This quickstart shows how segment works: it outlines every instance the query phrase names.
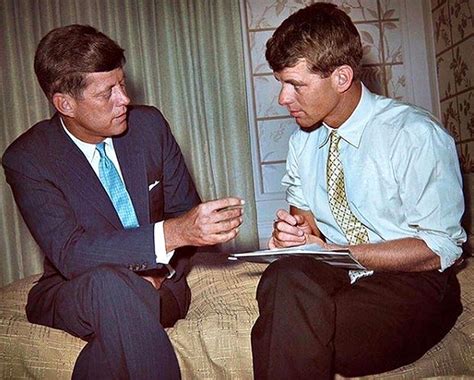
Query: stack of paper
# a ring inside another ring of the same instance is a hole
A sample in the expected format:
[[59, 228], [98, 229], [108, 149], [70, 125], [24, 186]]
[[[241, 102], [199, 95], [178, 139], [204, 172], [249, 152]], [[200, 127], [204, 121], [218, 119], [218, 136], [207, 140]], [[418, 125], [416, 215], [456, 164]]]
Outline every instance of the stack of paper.
[[312, 257], [316, 260], [319, 260], [335, 266], [342, 267], [348, 269], [366, 269], [351, 254], [348, 250], [326, 250], [316, 244], [309, 244], [295, 247], [275, 249], [262, 250], [250, 252], [233, 254], [229, 255], [229, 260], [241, 260], [260, 263], [270, 263], [280, 258], [292, 256], [308, 256]]

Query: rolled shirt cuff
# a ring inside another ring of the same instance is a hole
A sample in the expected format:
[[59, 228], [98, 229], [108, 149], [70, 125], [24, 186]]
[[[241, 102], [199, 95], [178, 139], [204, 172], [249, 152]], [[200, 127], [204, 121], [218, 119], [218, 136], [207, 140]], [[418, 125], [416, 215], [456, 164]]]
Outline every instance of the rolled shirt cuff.
[[454, 264], [458, 258], [462, 255], [462, 250], [461, 245], [465, 240], [462, 236], [457, 240], [455, 240], [445, 234], [442, 234], [431, 231], [425, 231], [421, 230], [417, 232], [416, 237], [424, 241], [431, 250], [440, 257], [440, 262], [441, 266], [440, 271], [443, 271]]

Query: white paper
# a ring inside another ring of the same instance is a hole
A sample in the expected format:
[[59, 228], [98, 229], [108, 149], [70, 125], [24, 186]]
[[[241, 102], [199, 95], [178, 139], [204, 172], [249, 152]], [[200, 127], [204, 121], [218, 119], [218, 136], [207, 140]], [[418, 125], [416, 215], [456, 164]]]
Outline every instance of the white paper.
[[348, 250], [333, 250], [329, 251], [316, 244], [309, 244], [295, 247], [274, 249], [262, 250], [250, 252], [233, 254], [229, 255], [229, 260], [241, 260], [260, 263], [270, 263], [280, 258], [294, 256], [308, 256], [312, 257], [316, 260], [322, 261], [331, 265], [348, 269], [365, 269], [351, 254]]

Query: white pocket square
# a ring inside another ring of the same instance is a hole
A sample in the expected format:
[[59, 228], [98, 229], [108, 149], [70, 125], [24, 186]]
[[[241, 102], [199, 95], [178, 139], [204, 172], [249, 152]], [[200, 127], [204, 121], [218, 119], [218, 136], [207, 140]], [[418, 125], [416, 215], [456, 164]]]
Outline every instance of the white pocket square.
[[150, 191], [161, 182], [158, 180], [154, 182], [155, 183], [150, 184], [148, 188], [149, 190]]

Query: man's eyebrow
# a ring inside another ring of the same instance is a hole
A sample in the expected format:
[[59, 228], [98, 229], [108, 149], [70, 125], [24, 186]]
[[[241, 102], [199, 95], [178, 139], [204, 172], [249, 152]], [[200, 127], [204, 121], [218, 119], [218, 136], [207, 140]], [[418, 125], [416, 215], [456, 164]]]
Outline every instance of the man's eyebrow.
[[294, 79], [290, 79], [286, 82], [288, 83], [298, 85], [304, 85], [305, 83], [305, 82], [300, 80]]
[[289, 79], [285, 80], [281, 80], [285, 83], [292, 84], [290, 85], [297, 86], [302, 86], [306, 84], [304, 83], [306, 82], [295, 79]]
[[105, 87], [98, 90], [97, 93], [97, 94], [101, 94], [110, 90], [114, 85], [109, 85]]
[[[97, 93], [97, 95], [100, 95], [106, 92], [107, 92], [115, 86], [117, 84], [113, 83], [115, 84], [111, 84], [102, 89], [100, 89]], [[126, 76], [125, 73], [119, 81], [119, 83], [123, 83], [126, 79]]]
[[276, 80], [280, 82], [288, 83], [294, 85], [296, 85], [301, 86], [306, 84], [304, 83], [306, 82], [295, 79], [288, 79], [284, 80], [280, 78], [276, 75], [275, 74], [273, 75]]

